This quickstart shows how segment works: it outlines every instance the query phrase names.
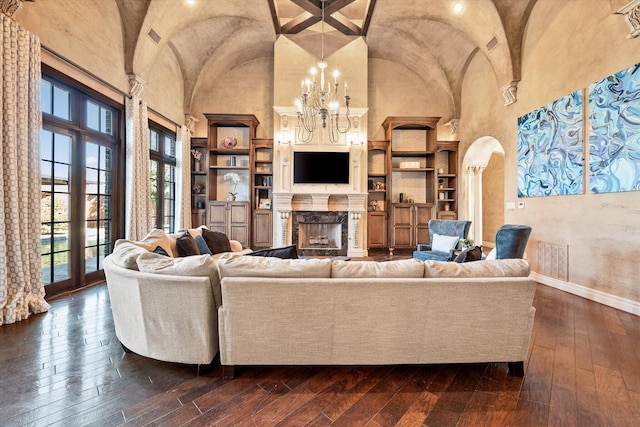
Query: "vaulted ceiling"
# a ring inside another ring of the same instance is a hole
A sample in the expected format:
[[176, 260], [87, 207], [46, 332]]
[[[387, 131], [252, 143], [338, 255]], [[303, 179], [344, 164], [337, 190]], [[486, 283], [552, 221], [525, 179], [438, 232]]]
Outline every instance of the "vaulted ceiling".
[[[522, 37], [530, 13], [537, 0], [462, 0], [463, 12], [457, 14], [452, 11], [454, 0], [324, 0], [326, 37], [335, 39], [365, 37], [370, 57], [400, 63], [425, 79], [434, 80], [449, 93], [454, 107], [453, 116], [459, 115], [461, 88], [467, 67], [475, 55], [485, 55], [493, 69], [498, 87], [510, 87], [520, 79]], [[301, 40], [319, 34], [322, 0], [156, 0], [115, 0], [120, 11], [124, 29], [125, 63], [128, 73], [144, 77], [154, 66], [162, 49], [171, 48], [178, 61], [184, 78], [185, 106], [187, 111], [203, 68], [213, 66], [223, 72], [257, 58], [272, 57], [274, 41], [283, 35]]]

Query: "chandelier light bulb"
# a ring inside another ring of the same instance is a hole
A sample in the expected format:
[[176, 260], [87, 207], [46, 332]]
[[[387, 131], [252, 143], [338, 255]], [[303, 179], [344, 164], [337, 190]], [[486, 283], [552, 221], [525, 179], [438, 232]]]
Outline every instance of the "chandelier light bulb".
[[456, 1], [453, 5], [453, 9], [454, 13], [459, 14], [463, 11], [464, 7], [464, 3], [463, 5], [462, 1]]

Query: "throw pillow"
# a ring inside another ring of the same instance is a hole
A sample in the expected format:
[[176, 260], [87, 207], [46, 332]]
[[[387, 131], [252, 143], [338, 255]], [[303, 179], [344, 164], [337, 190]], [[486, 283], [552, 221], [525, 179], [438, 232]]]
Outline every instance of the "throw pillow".
[[478, 261], [482, 259], [482, 251], [481, 246], [474, 246], [465, 249], [459, 254], [457, 256], [454, 260], [455, 262], [462, 263], [467, 262]]
[[205, 240], [204, 239], [201, 234], [194, 237], [195, 242], [198, 248], [200, 254], [203, 254], [212, 255], [212, 254]]
[[431, 245], [433, 251], [440, 252], [448, 252], [454, 249], [458, 243], [460, 237], [456, 236], [452, 236], [442, 235], [434, 233], [433, 237], [433, 241]]
[[196, 255], [200, 255], [196, 242], [192, 235], [188, 232], [184, 232], [181, 236], [177, 238], [176, 243], [177, 248], [179, 257], [182, 257]]
[[273, 248], [257, 250], [245, 255], [253, 256], [274, 257], [284, 259], [296, 259], [298, 258], [296, 245], [287, 246], [278, 248]]
[[148, 233], [142, 240], [133, 242], [134, 243], [146, 249], [150, 252], [154, 251], [157, 246], [161, 246], [169, 256], [173, 257], [177, 256], [177, 252], [171, 247], [173, 246], [172, 241], [165, 232], [161, 229], [154, 229]]
[[118, 239], [115, 244], [114, 250], [110, 256], [109, 254], [110, 259], [118, 266], [126, 269], [137, 270], [138, 268], [136, 261], [139, 255], [146, 253], [149, 253], [147, 249], [140, 246], [134, 242], [124, 239]]
[[165, 256], [169, 256], [169, 254], [160, 246], [158, 246], [153, 250], [153, 254], [154, 253]]
[[224, 233], [216, 231], [212, 231], [208, 229], [202, 229], [202, 235], [212, 255], [223, 252], [231, 252], [231, 246], [228, 237]]
[[409, 259], [382, 262], [370, 261], [349, 262], [347, 261], [332, 261], [331, 277], [336, 278], [420, 278], [424, 277], [424, 266], [423, 262], [414, 258]]

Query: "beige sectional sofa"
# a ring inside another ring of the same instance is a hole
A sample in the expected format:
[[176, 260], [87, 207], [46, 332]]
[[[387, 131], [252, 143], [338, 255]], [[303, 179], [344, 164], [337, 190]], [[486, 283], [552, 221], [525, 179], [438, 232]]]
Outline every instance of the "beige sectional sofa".
[[433, 261], [406, 260], [384, 262], [331, 261], [327, 259], [285, 260], [271, 258], [222, 256], [218, 261], [223, 304], [218, 309], [220, 356], [224, 376], [232, 379], [235, 365], [292, 365], [419, 364], [487, 362], [508, 362], [512, 374], [523, 375], [535, 313], [532, 305], [536, 284], [529, 276], [528, 262], [519, 259], [480, 261], [462, 264]]
[[535, 288], [527, 262], [520, 259], [470, 262], [463, 264], [411, 259], [385, 262], [359, 261], [333, 261], [329, 259], [286, 259], [237, 255], [249, 252], [234, 244], [236, 252], [173, 258], [149, 252], [153, 248], [139, 242], [119, 241], [112, 254], [105, 259], [105, 269], [116, 333], [125, 348], [147, 357], [165, 361], [202, 365], [210, 363], [219, 351], [224, 376], [231, 379], [235, 365], [299, 365], [412, 364], [485, 362], [509, 362], [512, 373], [523, 375], [535, 311], [532, 305]]

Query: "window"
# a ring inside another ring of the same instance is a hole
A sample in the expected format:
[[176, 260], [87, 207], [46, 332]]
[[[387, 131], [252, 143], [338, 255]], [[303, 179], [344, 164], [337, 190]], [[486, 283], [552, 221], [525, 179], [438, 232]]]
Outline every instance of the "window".
[[151, 200], [152, 198], [152, 222], [156, 228], [162, 229], [166, 232], [170, 233], [174, 232], [175, 228], [176, 186], [176, 143], [175, 134], [154, 123], [150, 123], [149, 134], [150, 166]]
[[118, 122], [123, 107], [115, 105], [76, 83], [48, 72], [48, 68], [43, 66], [43, 77], [41, 81], [41, 97], [43, 120], [40, 136], [41, 174], [41, 254], [43, 279], [47, 296], [77, 288], [103, 279], [103, 260], [111, 251], [116, 235], [116, 227], [123, 221], [114, 214], [120, 212], [116, 190], [120, 144]]

